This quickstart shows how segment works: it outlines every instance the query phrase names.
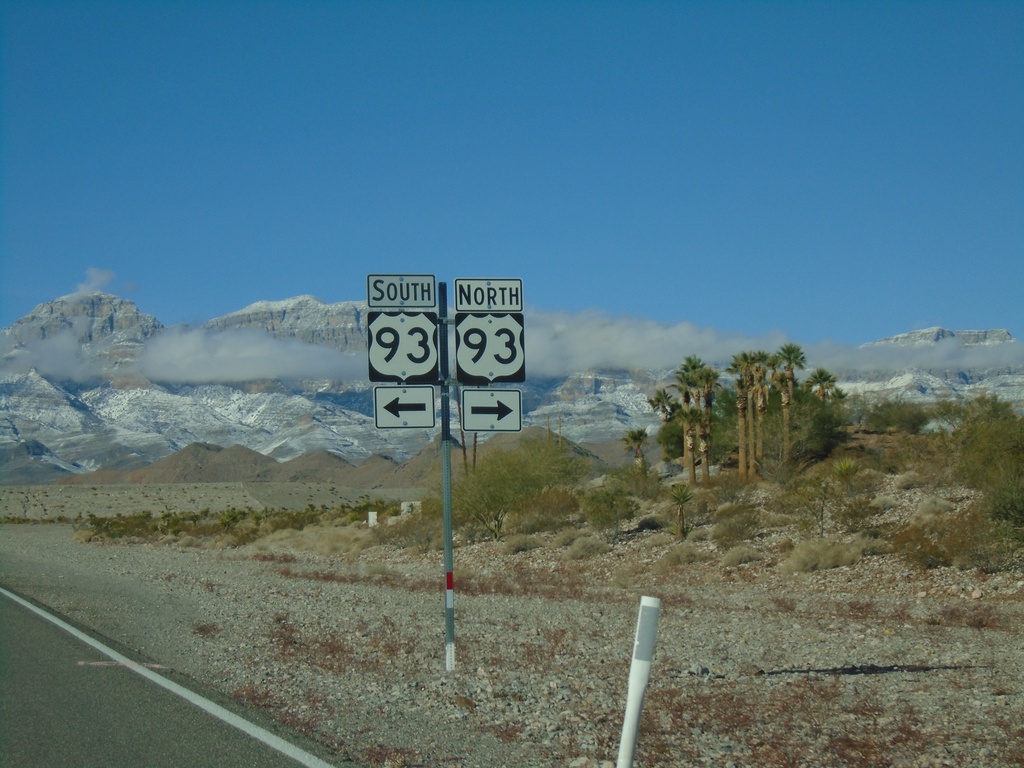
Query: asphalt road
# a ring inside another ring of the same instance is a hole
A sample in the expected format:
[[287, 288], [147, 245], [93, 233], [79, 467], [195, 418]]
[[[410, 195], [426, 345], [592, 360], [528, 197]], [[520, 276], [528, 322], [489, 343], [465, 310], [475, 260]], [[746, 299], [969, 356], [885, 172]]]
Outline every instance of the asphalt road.
[[58, 617], [47, 619], [0, 590], [0, 768], [36, 768], [136, 766], [150, 768], [204, 766], [223, 768], [324, 768], [330, 764], [268, 730], [199, 695], [172, 679], [170, 672], [135, 663], [106, 644], [81, 633]]

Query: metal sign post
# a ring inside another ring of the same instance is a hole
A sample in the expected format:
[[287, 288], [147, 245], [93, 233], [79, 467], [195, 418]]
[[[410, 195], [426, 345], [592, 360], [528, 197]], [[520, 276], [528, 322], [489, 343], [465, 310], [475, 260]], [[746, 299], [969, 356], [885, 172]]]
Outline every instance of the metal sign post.
[[[455, 325], [455, 352], [458, 383], [484, 385], [525, 381], [525, 363], [522, 280], [518, 279], [456, 279], [455, 320], [448, 317], [447, 283], [437, 283], [433, 275], [370, 274], [367, 278], [367, 337], [369, 380], [394, 385], [374, 388], [374, 415], [377, 428], [433, 428], [433, 386], [440, 385], [441, 448], [444, 558], [445, 663], [447, 672], [455, 669], [455, 647], [451, 445], [451, 371], [449, 347], [449, 325]], [[480, 432], [520, 431], [522, 427], [521, 390], [463, 389], [465, 399], [460, 410], [464, 430]]]
[[447, 285], [442, 282], [439, 286], [439, 360], [441, 379], [441, 437], [442, 483], [444, 557], [445, 583], [445, 654], [447, 671], [453, 671], [455, 667], [454, 579], [453, 574], [453, 539], [451, 477], [450, 376], [448, 352], [447, 305]]

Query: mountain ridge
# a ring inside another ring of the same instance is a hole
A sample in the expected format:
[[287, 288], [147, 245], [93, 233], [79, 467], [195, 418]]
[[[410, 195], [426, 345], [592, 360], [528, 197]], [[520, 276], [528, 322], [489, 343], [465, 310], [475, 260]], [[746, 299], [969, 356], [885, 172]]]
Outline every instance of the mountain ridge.
[[[437, 438], [437, 430], [376, 430], [374, 423], [371, 387], [365, 379], [366, 303], [357, 301], [329, 304], [309, 295], [278, 301], [261, 301], [193, 328], [167, 327], [130, 301], [106, 293], [73, 294], [40, 305], [0, 333], [0, 484], [10, 484], [29, 477], [36, 482], [103, 469], [134, 470], [199, 442], [225, 447], [237, 445], [281, 463], [322, 450], [356, 467], [376, 456], [400, 464], [416, 455]], [[655, 390], [672, 384], [674, 371], [624, 369], [580, 370], [557, 376], [532, 377], [522, 385], [524, 426], [546, 427], [580, 444], [598, 444], [618, 440], [626, 430], [641, 427], [655, 432], [659, 419], [647, 401]], [[913, 365], [921, 350], [952, 345], [980, 352], [1018, 347], [1007, 330], [957, 331], [932, 327], [865, 344], [859, 350], [891, 352], [896, 363], [873, 372], [854, 371], [839, 378], [846, 392], [926, 400], [990, 390], [1018, 404], [1024, 403], [1024, 366], [970, 370]], [[243, 340], [273, 337], [303, 355], [343, 352], [359, 362], [347, 378], [271, 378], [230, 383], [176, 383], [152, 378], [139, 363], [162, 341], [184, 333], [185, 353], [192, 354], [211, 338], [238, 332]], [[193, 332], [207, 334], [196, 339], [186, 335]]]

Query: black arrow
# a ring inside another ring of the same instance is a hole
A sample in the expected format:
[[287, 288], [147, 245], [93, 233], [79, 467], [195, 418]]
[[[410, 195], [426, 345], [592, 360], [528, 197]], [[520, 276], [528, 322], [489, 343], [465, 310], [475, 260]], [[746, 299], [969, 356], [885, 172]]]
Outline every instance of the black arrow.
[[426, 403], [401, 403], [399, 398], [397, 397], [383, 407], [396, 418], [400, 418], [403, 411], [426, 411]]
[[473, 415], [493, 414], [497, 416], [497, 420], [499, 421], [513, 412], [513, 409], [501, 401], [497, 401], [497, 406], [471, 406], [470, 411]]

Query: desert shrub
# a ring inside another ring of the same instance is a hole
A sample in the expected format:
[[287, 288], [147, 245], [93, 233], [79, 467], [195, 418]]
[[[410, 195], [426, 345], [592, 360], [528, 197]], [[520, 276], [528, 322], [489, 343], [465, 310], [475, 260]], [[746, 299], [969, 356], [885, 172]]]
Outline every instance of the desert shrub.
[[781, 570], [786, 574], [805, 573], [851, 565], [860, 560], [864, 553], [863, 542], [858, 540], [852, 543], [829, 539], [812, 539], [798, 543], [781, 566]]
[[849, 533], [854, 533], [864, 530], [868, 525], [869, 520], [875, 516], [879, 510], [874, 505], [872, 499], [863, 495], [859, 495], [841, 500], [836, 504], [834, 513], [837, 524], [845, 531]]
[[604, 487], [591, 491], [584, 497], [583, 510], [585, 518], [590, 525], [596, 529], [603, 531], [613, 539], [617, 537], [622, 522], [634, 516], [638, 508], [638, 503], [634, 498], [620, 489]]
[[729, 504], [718, 509], [713, 516], [714, 522], [711, 533], [711, 539], [718, 545], [727, 549], [733, 547], [742, 542], [753, 538], [760, 531], [760, 516], [757, 509], [747, 504]]
[[898, 501], [891, 496], [882, 494], [876, 496], [869, 502], [871, 507], [877, 512], [885, 512], [898, 506]]
[[722, 565], [726, 567], [735, 567], [744, 564], [755, 562], [761, 559], [762, 555], [754, 548], [746, 544], [740, 544], [728, 550], [722, 557]]
[[955, 505], [947, 500], [934, 496], [925, 496], [919, 501], [917, 511], [918, 517], [927, 518], [943, 515], [953, 511], [955, 509]]
[[574, 540], [567, 550], [566, 557], [572, 560], [580, 560], [604, 554], [610, 551], [610, 547], [606, 542], [591, 535], [585, 535]]
[[989, 515], [995, 520], [1006, 524], [1005, 530], [1020, 538], [1024, 538], [1024, 464], [1020, 464], [1015, 467], [1006, 467], [1004, 471], [991, 478], [985, 490], [986, 496], [985, 505]]
[[471, 472], [463, 477], [453, 488], [453, 508], [456, 521], [461, 525], [467, 523], [479, 525], [495, 540], [500, 539], [504, 533], [506, 519], [514, 512], [526, 512], [537, 498], [554, 488], [573, 488], [584, 471], [584, 463], [579, 457], [558, 445], [539, 439], [525, 441], [516, 448], [496, 451], [482, 458]]
[[914, 435], [920, 434], [931, 418], [930, 409], [923, 404], [907, 402], [903, 397], [897, 397], [873, 401], [865, 405], [858, 420], [870, 429], [880, 432], [898, 432]]
[[647, 543], [651, 547], [664, 547], [672, 545], [677, 540], [674, 536], [666, 531], [663, 530], [656, 533], [649, 538]]
[[988, 570], [997, 570], [1003, 566], [1009, 556], [1008, 550], [1000, 540], [998, 525], [993, 522], [980, 505], [974, 505], [965, 511], [940, 514], [918, 514], [913, 521], [895, 536], [892, 543], [892, 549], [913, 564], [923, 568], [950, 566], [965, 568], [979, 567]]
[[515, 554], [525, 552], [542, 547], [544, 542], [534, 536], [522, 534], [515, 534], [506, 537], [503, 543], [505, 551], [510, 554]]
[[576, 528], [570, 527], [561, 530], [555, 534], [551, 540], [550, 545], [554, 548], [566, 548], [572, 545], [578, 539], [586, 535], [586, 532]]
[[667, 527], [667, 523], [660, 517], [656, 515], [650, 515], [639, 520], [635, 529], [639, 532], [662, 531]]
[[507, 528], [512, 533], [531, 534], [561, 530], [580, 510], [580, 500], [575, 490], [567, 487], [553, 487], [543, 489], [518, 509], [514, 509], [509, 515]]
[[791, 461], [796, 465], [812, 460], [820, 460], [826, 458], [842, 441], [846, 416], [841, 401], [822, 400], [812, 393], [800, 389], [791, 407]]
[[895, 480], [895, 484], [898, 489], [905, 490], [910, 490], [923, 487], [926, 483], [925, 479], [916, 470], [910, 470], [897, 476]]
[[685, 539], [696, 525], [700, 516], [699, 512], [695, 511], [691, 512], [690, 508], [694, 499], [695, 493], [690, 486], [682, 485], [677, 485], [671, 488], [670, 495], [676, 514], [676, 521], [675, 532], [678, 539]]
[[824, 537], [829, 508], [838, 494], [835, 485], [827, 474], [818, 473], [806, 476], [794, 487], [792, 492], [798, 505], [801, 528], [812, 533], [820, 538]]
[[710, 555], [706, 553], [689, 543], [683, 543], [671, 547], [654, 565], [653, 570], [659, 574], [666, 574], [684, 565], [708, 561]]
[[707, 493], [707, 504], [716, 507], [731, 503], [737, 503], [744, 499], [749, 490], [749, 485], [735, 473], [723, 473], [713, 477]]
[[441, 500], [434, 497], [429, 497], [423, 500], [420, 510], [399, 517], [391, 525], [381, 525], [372, 530], [380, 542], [415, 550], [423, 553], [442, 549], [444, 545], [442, 516], [443, 512]]
[[992, 519], [1006, 524], [1006, 529], [1014, 532], [1019, 536], [1024, 534], [1024, 417], [1016, 413], [1010, 404], [993, 396], [983, 396], [964, 403], [956, 404], [944, 403], [937, 407], [938, 418], [951, 429], [945, 445], [956, 458], [955, 473], [959, 480], [985, 493], [985, 511]]

